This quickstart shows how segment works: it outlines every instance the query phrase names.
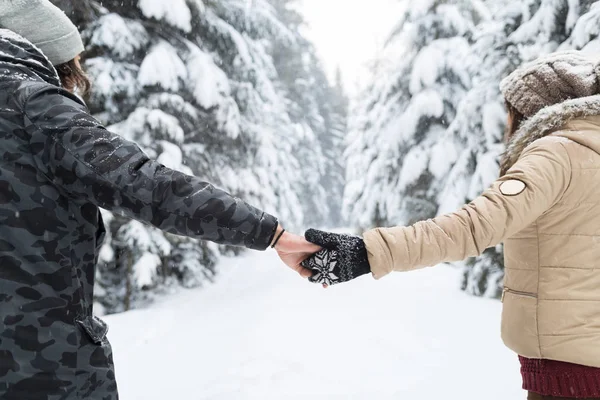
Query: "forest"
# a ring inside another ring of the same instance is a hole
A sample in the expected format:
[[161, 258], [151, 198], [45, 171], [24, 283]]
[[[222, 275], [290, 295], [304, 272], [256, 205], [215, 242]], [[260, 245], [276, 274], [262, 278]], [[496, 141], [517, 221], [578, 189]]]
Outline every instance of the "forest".
[[[499, 88], [499, 81], [523, 63], [557, 50], [574, 49], [593, 52], [599, 49], [600, 6], [591, 0], [406, 0], [405, 14], [399, 15], [379, 56], [369, 63], [373, 74], [357, 96], [347, 97], [340, 75], [329, 79], [313, 43], [302, 33], [306, 23], [294, 0], [102, 0], [54, 0], [81, 28], [87, 46], [84, 61], [95, 87], [88, 105], [95, 116], [112, 130], [140, 144], [146, 153], [169, 167], [204, 178], [275, 215], [290, 228], [300, 231], [311, 226], [343, 227], [359, 234], [370, 227], [404, 225], [453, 211], [477, 196], [497, 178], [507, 116]], [[97, 313], [113, 313], [148, 305], [155, 296], [183, 288], [197, 287], [217, 279], [220, 256], [238, 254], [238, 250], [178, 237], [107, 212], [103, 215], [110, 232], [102, 249], [96, 287]], [[500, 297], [503, 274], [501, 245], [459, 265], [464, 269], [462, 289], [475, 296]]]

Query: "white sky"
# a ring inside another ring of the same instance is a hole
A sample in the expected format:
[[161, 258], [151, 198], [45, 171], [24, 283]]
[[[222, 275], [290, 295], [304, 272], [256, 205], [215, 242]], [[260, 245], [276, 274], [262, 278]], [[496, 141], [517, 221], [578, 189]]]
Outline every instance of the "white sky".
[[402, 2], [398, 0], [300, 0], [299, 8], [303, 13], [310, 29], [305, 33], [314, 42], [330, 76], [333, 77], [336, 67], [340, 66], [348, 92], [353, 95], [368, 76], [367, 62], [372, 59], [382, 47], [385, 40], [402, 14]]

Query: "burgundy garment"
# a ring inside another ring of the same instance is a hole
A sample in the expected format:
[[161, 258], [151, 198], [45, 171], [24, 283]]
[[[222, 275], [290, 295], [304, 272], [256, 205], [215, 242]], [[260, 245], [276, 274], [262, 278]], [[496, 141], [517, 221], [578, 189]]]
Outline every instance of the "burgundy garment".
[[519, 356], [521, 364], [521, 372], [523, 379], [523, 389], [544, 396], [551, 396], [561, 398], [584, 399], [589, 399], [600, 398], [600, 368], [590, 367], [552, 360], [530, 359]]
[[[579, 400], [573, 397], [568, 398], [562, 397], [546, 396], [538, 394], [533, 392], [529, 392], [528, 395], [527, 400]], [[600, 398], [592, 398], [590, 399], [586, 399], [589, 400], [600, 400]]]

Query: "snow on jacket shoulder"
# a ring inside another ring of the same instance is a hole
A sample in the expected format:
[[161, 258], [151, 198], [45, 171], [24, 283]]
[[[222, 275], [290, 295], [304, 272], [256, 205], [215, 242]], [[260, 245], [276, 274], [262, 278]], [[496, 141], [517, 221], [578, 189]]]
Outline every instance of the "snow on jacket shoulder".
[[107, 324], [92, 315], [95, 264], [105, 232], [98, 207], [118, 212], [172, 233], [228, 244], [263, 250], [267, 248], [277, 224], [275, 218], [194, 177], [171, 170], [148, 158], [137, 145], [107, 131], [92, 117], [79, 99], [62, 89], [56, 71], [39, 50], [19, 36], [7, 30], [0, 30], [0, 176], [0, 361], [0, 399], [114, 399], [118, 398], [110, 343], [106, 340]]
[[[479, 255], [487, 248], [505, 242], [505, 288], [503, 298], [502, 337], [508, 347], [525, 357], [549, 359], [596, 367], [600, 367], [600, 270], [600, 184], [600, 116], [600, 95], [584, 101], [572, 100], [570, 107], [559, 105], [529, 123], [531, 140], [523, 140], [523, 144], [532, 143], [523, 149], [516, 145], [508, 148], [518, 152], [514, 165], [480, 197], [456, 212], [410, 226], [372, 230], [364, 234], [374, 277], [380, 278], [393, 271], [405, 271]], [[578, 115], [569, 115], [573, 110], [578, 110]]]

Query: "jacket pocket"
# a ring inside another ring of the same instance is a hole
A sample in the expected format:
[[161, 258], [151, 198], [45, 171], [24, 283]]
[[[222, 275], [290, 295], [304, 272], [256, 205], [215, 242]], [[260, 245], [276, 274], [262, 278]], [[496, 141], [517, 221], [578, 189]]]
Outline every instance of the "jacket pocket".
[[83, 329], [94, 343], [98, 344], [102, 344], [106, 337], [108, 330], [108, 325], [104, 321], [99, 318], [95, 316], [88, 316], [81, 319], [76, 320], [77, 324]]
[[538, 328], [537, 309], [538, 298], [536, 294], [509, 289], [505, 287], [502, 297], [503, 306], [502, 313], [502, 338], [506, 346], [520, 355], [529, 358], [542, 358], [540, 347]]
[[537, 299], [537, 295], [534, 293], [527, 292], [521, 291], [516, 291], [505, 287], [503, 290], [502, 295], [501, 301], [503, 304], [507, 293], [509, 293], [515, 295], [524, 297], [535, 298]]

